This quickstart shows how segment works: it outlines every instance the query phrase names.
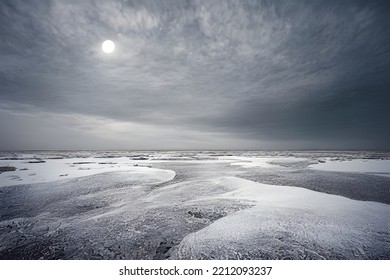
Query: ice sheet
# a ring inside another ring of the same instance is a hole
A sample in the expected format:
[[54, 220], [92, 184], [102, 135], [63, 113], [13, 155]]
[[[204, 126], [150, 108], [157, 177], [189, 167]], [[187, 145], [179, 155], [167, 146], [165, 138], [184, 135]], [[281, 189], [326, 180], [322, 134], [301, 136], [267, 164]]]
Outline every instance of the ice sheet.
[[310, 162], [308, 161], [310, 160], [306, 158], [288, 157], [282, 157], [275, 156], [271, 157], [230, 157], [231, 160], [235, 160], [231, 164], [231, 165], [240, 166], [247, 168], [259, 167], [264, 168], [273, 168], [290, 166], [298, 164], [302, 164]]
[[[0, 187], [5, 186], [48, 182], [85, 176], [108, 172], [123, 171], [129, 171], [133, 173], [146, 174], [150, 174], [156, 172], [155, 169], [144, 167], [145, 162], [141, 160], [132, 160], [127, 157], [113, 158], [90, 158], [75, 158], [53, 159], [45, 159], [40, 163], [28, 163], [31, 162], [39, 162], [39, 159], [9, 160], [0, 160], [0, 166], [12, 166], [17, 168], [17, 170], [9, 172], [4, 172], [0, 174]], [[165, 171], [157, 171], [161, 174], [166, 173], [162, 176], [172, 179], [176, 174], [172, 171], [167, 170]]]
[[368, 173], [385, 176], [390, 176], [390, 160], [385, 160], [363, 159], [354, 159], [346, 161], [333, 160], [329, 159], [325, 162], [309, 166], [309, 168], [317, 170], [327, 171], [344, 172], [353, 172]]
[[[390, 239], [389, 218], [388, 192], [389, 178], [364, 174], [324, 172], [306, 168], [310, 163], [336, 159], [335, 154], [328, 153], [302, 154], [247, 152], [204, 153], [188, 152], [117, 152], [113, 153], [83, 152], [60, 153], [18, 154], [9, 158], [0, 160], [0, 166], [8, 165], [15, 166], [18, 170], [0, 174], [5, 186], [13, 183], [18, 185], [0, 188], [0, 257], [6, 258], [57, 259], [161, 259], [168, 258], [191, 259], [306, 259], [388, 259]], [[356, 160], [373, 162], [362, 157], [388, 158], [387, 154], [349, 153], [337, 154], [337, 160]], [[241, 168], [240, 163], [250, 163], [252, 168]], [[35, 172], [34, 180], [29, 178], [28, 172]], [[28, 182], [38, 182], [30, 185], [19, 185]], [[39, 160], [46, 161], [41, 163], [27, 163]], [[22, 180], [17, 182], [15, 174]], [[300, 185], [307, 188], [292, 187]], [[347, 196], [332, 195], [323, 192]]]
[[367, 259], [381, 256], [385, 258], [389, 248], [389, 226], [390, 206], [381, 203], [357, 201], [338, 196], [321, 193], [304, 189], [284, 186], [273, 186], [231, 177], [220, 178], [219, 184], [234, 190], [213, 198], [245, 200], [256, 201], [255, 206], [225, 217], [197, 232], [187, 235], [182, 241], [173, 254], [171, 258], [188, 259], [300, 259], [358, 258]]

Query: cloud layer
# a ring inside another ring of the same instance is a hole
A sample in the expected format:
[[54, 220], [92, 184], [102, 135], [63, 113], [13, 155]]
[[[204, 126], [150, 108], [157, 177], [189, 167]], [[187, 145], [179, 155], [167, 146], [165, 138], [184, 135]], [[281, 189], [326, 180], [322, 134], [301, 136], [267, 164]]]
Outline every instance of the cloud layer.
[[[0, 1], [0, 130], [0, 149], [89, 149], [314, 149], [390, 149], [390, 131], [388, 123], [390, 117], [390, 32], [388, 28], [389, 5], [383, 1], [297, 1], [38, 1]], [[102, 53], [101, 44], [106, 38], [116, 42], [116, 51], [109, 55]]]

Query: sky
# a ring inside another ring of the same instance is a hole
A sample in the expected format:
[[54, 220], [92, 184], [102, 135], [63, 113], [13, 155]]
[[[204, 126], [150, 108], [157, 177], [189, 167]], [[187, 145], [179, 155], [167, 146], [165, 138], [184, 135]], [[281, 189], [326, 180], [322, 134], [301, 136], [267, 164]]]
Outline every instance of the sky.
[[[327, 1], [81, 1], [1, 1], [0, 3], [0, 150], [45, 149], [162, 150], [232, 149], [365, 149], [390, 150], [390, 1], [331, 0]], [[116, 47], [112, 54], [102, 52], [102, 41], [112, 39]]]

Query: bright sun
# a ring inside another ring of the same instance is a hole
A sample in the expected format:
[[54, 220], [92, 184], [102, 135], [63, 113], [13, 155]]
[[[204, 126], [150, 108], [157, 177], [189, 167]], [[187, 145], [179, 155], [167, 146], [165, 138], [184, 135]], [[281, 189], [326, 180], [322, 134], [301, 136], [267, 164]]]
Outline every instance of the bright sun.
[[102, 44], [102, 50], [106, 53], [112, 53], [115, 49], [115, 45], [113, 41], [109, 40], [105, 40]]

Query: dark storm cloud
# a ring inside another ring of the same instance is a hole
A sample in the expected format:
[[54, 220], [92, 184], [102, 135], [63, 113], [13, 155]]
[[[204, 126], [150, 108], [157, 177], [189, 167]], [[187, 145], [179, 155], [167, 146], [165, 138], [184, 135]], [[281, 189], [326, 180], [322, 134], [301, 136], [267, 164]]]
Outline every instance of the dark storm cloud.
[[[389, 5], [384, 1], [122, 1], [1, 1], [0, 6], [0, 80], [1, 112], [2, 148], [14, 147], [14, 138], [27, 138], [38, 131], [46, 137], [18, 143], [21, 148], [42, 147], [56, 141], [59, 147], [88, 148], [88, 144], [100, 148], [353, 148], [389, 148], [390, 139], [389, 120], [390, 33], [388, 27]], [[105, 38], [116, 42], [116, 50], [112, 55], [103, 54], [100, 45]], [[69, 137], [84, 139], [69, 146]], [[46, 127], [44, 131], [39, 127], [43, 122]]]

